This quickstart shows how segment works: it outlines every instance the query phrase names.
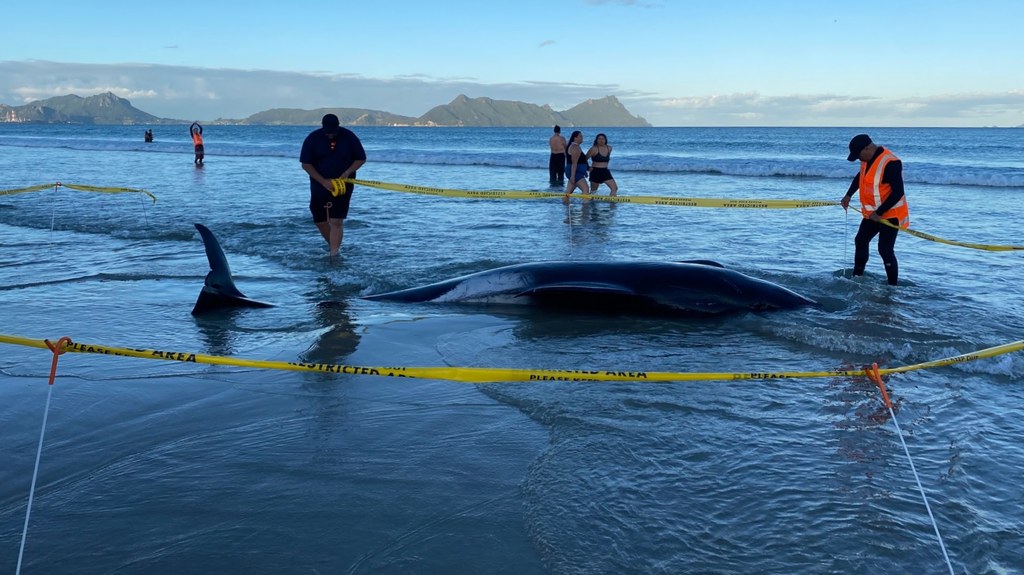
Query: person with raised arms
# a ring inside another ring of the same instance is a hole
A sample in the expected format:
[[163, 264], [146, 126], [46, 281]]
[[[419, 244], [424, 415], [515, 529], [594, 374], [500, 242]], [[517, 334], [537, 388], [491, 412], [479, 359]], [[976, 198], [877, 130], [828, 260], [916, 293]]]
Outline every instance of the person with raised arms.
[[198, 166], [203, 165], [204, 157], [204, 147], [202, 135], [203, 128], [198, 122], [194, 122], [190, 127], [190, 135], [194, 145], [194, 154], [195, 152], [194, 163]]

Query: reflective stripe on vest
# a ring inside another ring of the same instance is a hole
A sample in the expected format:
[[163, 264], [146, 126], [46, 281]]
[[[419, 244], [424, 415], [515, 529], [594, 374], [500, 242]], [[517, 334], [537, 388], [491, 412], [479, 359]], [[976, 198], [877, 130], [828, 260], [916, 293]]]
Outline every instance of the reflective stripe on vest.
[[[887, 149], [883, 149], [882, 153], [868, 170], [868, 163], [862, 161], [859, 184], [859, 195], [862, 213], [865, 218], [869, 217], [888, 197], [891, 192], [891, 185], [882, 182], [885, 168], [889, 162], [899, 159]], [[891, 208], [879, 216], [885, 219], [898, 218], [899, 226], [905, 228], [909, 226], [909, 209], [905, 195]]]

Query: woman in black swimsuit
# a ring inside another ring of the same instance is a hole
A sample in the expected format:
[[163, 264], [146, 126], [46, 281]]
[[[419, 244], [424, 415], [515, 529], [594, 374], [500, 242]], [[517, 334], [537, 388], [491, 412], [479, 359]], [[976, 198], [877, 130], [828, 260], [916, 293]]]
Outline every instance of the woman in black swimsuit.
[[616, 183], [608, 167], [612, 150], [612, 146], [608, 145], [606, 134], [600, 132], [595, 138], [593, 144], [587, 153], [587, 157], [592, 160], [590, 175], [591, 194], [597, 194], [597, 189], [602, 182], [610, 188], [610, 196], [616, 196], [618, 188]]
[[566, 174], [568, 182], [566, 189], [564, 201], [568, 203], [570, 195], [576, 190], [577, 186], [585, 196], [591, 193], [587, 184], [586, 178], [589, 167], [587, 156], [583, 153], [581, 145], [583, 141], [582, 131], [576, 130], [572, 134], [569, 140], [569, 145], [566, 152]]

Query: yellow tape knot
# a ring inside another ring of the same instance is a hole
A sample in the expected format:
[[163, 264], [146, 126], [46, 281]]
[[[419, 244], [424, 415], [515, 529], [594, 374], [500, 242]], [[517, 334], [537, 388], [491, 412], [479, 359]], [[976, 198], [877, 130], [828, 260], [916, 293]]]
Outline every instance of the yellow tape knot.
[[346, 193], [347, 193], [347, 189], [346, 184], [343, 178], [337, 178], [331, 180], [333, 188], [332, 191], [332, 196], [337, 197]]

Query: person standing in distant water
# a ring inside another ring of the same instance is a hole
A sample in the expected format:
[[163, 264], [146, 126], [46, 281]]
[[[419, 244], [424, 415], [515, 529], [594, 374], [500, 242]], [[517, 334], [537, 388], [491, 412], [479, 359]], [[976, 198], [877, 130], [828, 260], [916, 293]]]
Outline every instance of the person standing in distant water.
[[899, 271], [894, 249], [899, 230], [884, 224], [883, 220], [902, 228], [909, 228], [909, 209], [905, 193], [902, 172], [902, 162], [889, 150], [874, 144], [867, 134], [860, 134], [852, 138], [849, 144], [848, 162], [860, 160], [860, 173], [855, 175], [847, 192], [840, 202], [845, 211], [855, 191], [859, 191], [859, 197], [863, 219], [855, 237], [854, 276], [862, 275], [869, 257], [869, 243], [875, 236], [879, 236], [877, 249], [884, 263], [888, 285], [897, 285]]
[[144, 134], [144, 141], [147, 143], [152, 143], [153, 141], [153, 134], [151, 129], [148, 129]]
[[327, 113], [322, 119], [322, 127], [310, 133], [304, 140], [300, 154], [300, 161], [303, 169], [310, 177], [310, 200], [309, 207], [314, 223], [328, 244], [330, 257], [338, 255], [343, 238], [343, 221], [347, 216], [354, 187], [352, 183], [345, 183], [336, 189], [333, 180], [340, 178], [356, 178], [356, 170], [366, 163], [366, 154], [358, 137], [351, 131], [340, 127], [338, 116]]
[[194, 163], [197, 165], [203, 165], [204, 155], [204, 148], [202, 136], [202, 127], [198, 122], [194, 122], [190, 127], [190, 133], [194, 146], [195, 156]]
[[564, 180], [566, 160], [565, 156], [567, 143], [565, 137], [561, 135], [561, 130], [559, 125], [555, 125], [553, 130], [554, 132], [549, 140], [549, 144], [551, 153], [549, 161], [549, 177], [550, 185], [555, 186], [560, 186], [565, 184]]
[[568, 182], [565, 194], [565, 199], [567, 202], [569, 197], [578, 187], [584, 195], [590, 193], [586, 178], [589, 167], [586, 154], [582, 150], [581, 145], [583, 141], [583, 135], [580, 130], [572, 132], [567, 150], [566, 163], [566, 169]]
[[612, 146], [608, 145], [606, 134], [600, 132], [595, 138], [593, 144], [587, 153], [587, 157], [592, 160], [590, 175], [591, 194], [596, 194], [600, 184], [604, 183], [610, 188], [610, 196], [617, 196], [617, 185], [608, 167], [612, 150]]

